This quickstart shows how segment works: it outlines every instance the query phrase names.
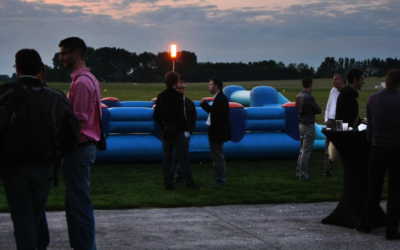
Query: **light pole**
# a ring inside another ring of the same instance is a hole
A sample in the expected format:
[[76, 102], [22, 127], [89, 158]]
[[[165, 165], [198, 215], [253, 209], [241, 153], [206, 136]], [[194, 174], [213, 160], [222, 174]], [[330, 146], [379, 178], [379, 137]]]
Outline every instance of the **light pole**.
[[174, 42], [172, 45], [171, 43], [171, 57], [173, 61], [173, 73], [175, 70], [175, 61], [177, 54], [177, 46]]

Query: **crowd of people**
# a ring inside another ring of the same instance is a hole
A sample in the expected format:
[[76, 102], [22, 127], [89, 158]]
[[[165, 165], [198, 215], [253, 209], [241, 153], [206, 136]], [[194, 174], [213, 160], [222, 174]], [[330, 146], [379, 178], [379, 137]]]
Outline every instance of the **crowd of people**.
[[[368, 164], [368, 190], [362, 216], [353, 218], [355, 228], [363, 232], [369, 233], [374, 219], [377, 214], [386, 172], [388, 176], [388, 190], [386, 240], [400, 240], [400, 235], [398, 231], [400, 216], [400, 159], [397, 155], [400, 149], [400, 69], [393, 69], [388, 72], [385, 80], [386, 88], [381, 91], [370, 96], [366, 106], [367, 119], [359, 119], [358, 91], [365, 84], [364, 73], [358, 69], [351, 69], [347, 74], [347, 85], [346, 78], [343, 74], [334, 74], [333, 79], [334, 86], [330, 92], [326, 109], [325, 120], [327, 129], [337, 130], [337, 119], [347, 124], [352, 130], [356, 131], [361, 123], [366, 124], [366, 137], [371, 149]], [[309, 178], [307, 166], [316, 135], [315, 126], [315, 114], [321, 114], [321, 110], [311, 93], [312, 92], [313, 82], [311, 78], [307, 77], [302, 79], [303, 91], [296, 96], [296, 106], [298, 113], [299, 128], [301, 141], [296, 176], [300, 180], [308, 180]], [[325, 166], [324, 177], [330, 177], [332, 165], [328, 150], [329, 141], [327, 137], [325, 143], [327, 150], [325, 156]]]
[[[74, 249], [96, 249], [95, 219], [90, 194], [90, 172], [96, 158], [102, 136], [101, 115], [101, 103], [99, 82], [86, 66], [85, 61], [87, 48], [85, 42], [77, 37], [70, 37], [59, 42], [60, 54], [59, 59], [67, 69], [72, 70], [71, 77], [72, 81], [68, 95], [47, 86], [44, 81], [44, 65], [38, 52], [32, 49], [22, 49], [16, 53], [14, 66], [18, 77], [18, 81], [0, 85], [0, 171], [3, 175], [4, 188], [14, 228], [14, 233], [17, 249], [46, 249], [50, 241], [45, 209], [46, 202], [56, 176], [54, 169], [61, 170], [66, 188], [65, 201], [66, 217], [70, 247]], [[371, 96], [367, 105], [368, 125], [367, 130], [368, 138], [372, 148], [369, 166], [369, 182], [368, 196], [365, 206], [365, 216], [354, 221], [358, 229], [369, 233], [370, 223], [376, 211], [369, 209], [379, 202], [384, 178], [387, 168], [389, 176], [388, 223], [386, 234], [387, 239], [400, 239], [398, 231], [400, 207], [400, 160], [396, 154], [400, 148], [400, 70], [390, 70], [386, 77], [386, 89]], [[177, 72], [168, 72], [165, 76], [166, 89], [158, 95], [154, 110], [154, 119], [161, 128], [163, 155], [162, 165], [164, 186], [166, 190], [174, 190], [174, 183], [184, 183], [188, 189], [199, 189], [192, 176], [189, 154], [190, 139], [196, 125], [197, 114], [194, 102], [185, 96], [186, 84]], [[214, 188], [224, 187], [227, 180], [227, 173], [224, 152], [224, 143], [231, 139], [231, 130], [228, 99], [223, 92], [223, 82], [219, 77], [210, 78], [208, 89], [214, 96], [211, 106], [206, 98], [201, 100], [201, 108], [209, 114], [207, 119], [210, 154], [214, 167], [213, 182], [209, 185]], [[360, 70], [352, 69], [347, 75], [348, 86], [344, 75], [334, 74], [334, 87], [330, 93], [325, 120], [328, 128], [335, 129], [335, 120], [339, 119], [353, 125], [354, 130], [361, 122], [358, 113], [357, 91], [364, 83], [364, 75]], [[309, 180], [307, 166], [315, 138], [315, 114], [320, 114], [321, 110], [311, 94], [313, 83], [311, 78], [307, 77], [302, 80], [303, 91], [296, 97], [301, 144], [296, 176], [301, 180]], [[325, 175], [329, 178], [332, 164], [327, 153]]]

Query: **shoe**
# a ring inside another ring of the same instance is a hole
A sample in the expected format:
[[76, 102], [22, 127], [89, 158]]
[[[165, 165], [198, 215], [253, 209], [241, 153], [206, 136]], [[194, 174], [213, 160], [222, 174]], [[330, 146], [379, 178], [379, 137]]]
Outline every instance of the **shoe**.
[[327, 178], [328, 178], [332, 176], [333, 175], [329, 172], [327, 172], [322, 175]]
[[371, 228], [370, 226], [362, 225], [362, 219], [357, 216], [353, 216], [353, 218], [352, 218], [355, 229], [365, 233], [369, 233], [371, 232]]
[[396, 230], [398, 229], [393, 229], [395, 230], [386, 230], [385, 237], [388, 240], [400, 240], [400, 233]]
[[169, 191], [174, 189], [174, 186], [172, 185], [165, 185], [165, 190]]
[[299, 180], [302, 181], [309, 181], [309, 178], [300, 177]]
[[187, 185], [186, 188], [188, 189], [197, 190], [201, 188], [199, 187], [198, 186], [194, 184], [195, 185]]
[[184, 183], [185, 183], [185, 181], [180, 179], [176, 179], [175, 182], [177, 183], [181, 183], [179, 184]]
[[208, 187], [215, 188], [221, 188], [225, 186], [225, 183], [214, 183]]

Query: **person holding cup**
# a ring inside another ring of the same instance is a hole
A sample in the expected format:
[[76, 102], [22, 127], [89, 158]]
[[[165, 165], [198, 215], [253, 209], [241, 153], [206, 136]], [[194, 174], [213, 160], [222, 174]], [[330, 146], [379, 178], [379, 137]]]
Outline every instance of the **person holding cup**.
[[300, 144], [300, 151], [297, 164], [297, 170], [296, 177], [302, 180], [308, 180], [309, 178], [307, 166], [315, 140], [315, 114], [321, 114], [321, 109], [315, 101], [314, 97], [311, 94], [313, 84], [313, 80], [309, 76], [302, 79], [303, 92], [302, 90], [296, 97], [296, 108], [298, 112], [298, 118], [300, 134], [301, 141]]
[[335, 119], [338, 120], [342, 120], [343, 123], [348, 123], [348, 126], [353, 128], [353, 130], [357, 130], [359, 125], [361, 124], [361, 120], [359, 117], [359, 108], [357, 99], [359, 95], [357, 91], [365, 84], [364, 74], [361, 70], [353, 68], [349, 71], [347, 75], [348, 85], [344, 87], [340, 90], [340, 94], [337, 100], [336, 110], [336, 114]]

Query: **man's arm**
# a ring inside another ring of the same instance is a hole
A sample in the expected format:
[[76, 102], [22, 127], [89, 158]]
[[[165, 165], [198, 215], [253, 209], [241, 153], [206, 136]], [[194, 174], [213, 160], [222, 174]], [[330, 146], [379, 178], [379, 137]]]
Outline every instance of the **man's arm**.
[[314, 97], [312, 95], [309, 99], [309, 103], [308, 101], [310, 107], [314, 113], [315, 114], [320, 114], [322, 113], [321, 109], [315, 101]]
[[191, 124], [188, 126], [191, 126], [191, 130], [193, 133], [196, 127], [197, 113], [197, 112], [196, 108], [193, 102], [194, 101], [190, 101], [191, 109], [192, 109], [191, 113], [192, 121], [191, 119]]
[[325, 123], [327, 123], [329, 119], [329, 115], [328, 115], [330, 112], [331, 108], [330, 107], [332, 102], [333, 88], [330, 92], [328, 100], [326, 107], [325, 116]]
[[74, 149], [79, 140], [81, 129], [77, 119], [76, 115], [67, 98], [64, 93], [61, 92], [60, 94], [62, 101], [62, 111], [64, 115], [62, 125], [60, 130], [61, 134], [61, 143], [59, 143], [59, 149], [62, 157], [67, 156], [72, 153]]
[[206, 110], [206, 112], [209, 113], [211, 112], [211, 107], [205, 99], [204, 98], [202, 99], [201, 100], [200, 108], [201, 106], [205, 112]]
[[369, 105], [369, 101], [368, 101], [366, 106], [367, 120], [368, 121], [366, 130], [367, 140], [370, 145], [372, 138], [372, 128], [373, 130], [372, 117], [370, 111]]

